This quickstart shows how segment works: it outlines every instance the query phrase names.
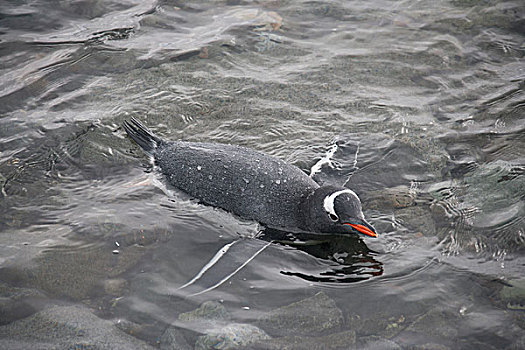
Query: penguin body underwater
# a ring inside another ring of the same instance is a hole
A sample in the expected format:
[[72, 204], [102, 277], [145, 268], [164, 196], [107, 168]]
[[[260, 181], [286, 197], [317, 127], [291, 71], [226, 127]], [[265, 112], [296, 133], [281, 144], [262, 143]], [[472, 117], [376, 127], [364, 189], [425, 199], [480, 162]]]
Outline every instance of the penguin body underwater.
[[126, 132], [146, 153], [152, 157], [170, 184], [208, 205], [218, 207], [244, 218], [254, 220], [269, 228], [292, 232], [303, 231], [315, 233], [360, 233], [377, 238], [376, 230], [365, 220], [359, 198], [354, 192], [347, 188], [331, 186], [320, 186], [300, 169], [279, 159], [245, 147], [214, 143], [171, 141], [162, 140], [136, 119], [124, 122], [123, 127]]

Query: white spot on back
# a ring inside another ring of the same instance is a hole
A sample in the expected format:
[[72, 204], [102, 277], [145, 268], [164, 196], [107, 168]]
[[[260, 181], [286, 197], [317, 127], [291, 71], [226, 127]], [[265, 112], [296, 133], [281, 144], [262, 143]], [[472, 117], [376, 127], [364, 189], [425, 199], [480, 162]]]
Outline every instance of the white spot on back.
[[326, 197], [325, 197], [323, 205], [324, 205], [324, 209], [330, 214], [338, 215], [335, 212], [334, 205], [335, 199], [340, 195], [344, 193], [347, 193], [353, 196], [358, 200], [359, 200], [358, 196], [352, 190], [348, 189], [344, 189], [333, 193]]

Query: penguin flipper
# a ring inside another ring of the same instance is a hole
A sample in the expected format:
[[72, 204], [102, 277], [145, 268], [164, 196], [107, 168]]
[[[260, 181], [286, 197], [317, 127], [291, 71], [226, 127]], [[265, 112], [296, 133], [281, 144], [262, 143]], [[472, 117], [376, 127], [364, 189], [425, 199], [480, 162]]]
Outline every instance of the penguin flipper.
[[148, 155], [153, 155], [155, 150], [163, 141], [152, 132], [144, 125], [139, 121], [133, 117], [128, 121], [124, 121], [123, 126], [124, 129], [130, 138], [131, 137]]

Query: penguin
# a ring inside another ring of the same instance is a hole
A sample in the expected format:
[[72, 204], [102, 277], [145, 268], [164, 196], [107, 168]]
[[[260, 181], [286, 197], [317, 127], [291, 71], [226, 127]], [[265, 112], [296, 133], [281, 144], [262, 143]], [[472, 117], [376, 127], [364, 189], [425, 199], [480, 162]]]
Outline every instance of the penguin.
[[365, 220], [360, 199], [355, 192], [347, 188], [328, 185], [322, 187], [300, 169], [279, 159], [251, 149], [234, 145], [198, 142], [168, 141], [161, 139], [135, 118], [123, 122], [123, 127], [127, 134], [150, 156], [171, 185], [197, 199], [204, 204], [221, 208], [242, 218], [257, 221], [265, 227], [282, 231], [324, 234], [362, 234], [372, 237], [377, 237], [377, 233], [373, 226]]

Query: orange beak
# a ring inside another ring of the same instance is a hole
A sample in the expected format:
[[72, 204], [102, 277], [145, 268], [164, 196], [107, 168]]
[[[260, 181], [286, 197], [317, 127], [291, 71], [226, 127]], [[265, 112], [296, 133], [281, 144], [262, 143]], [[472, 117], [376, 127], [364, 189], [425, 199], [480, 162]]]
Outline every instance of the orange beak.
[[342, 224], [347, 225], [348, 225], [352, 227], [361, 233], [372, 237], [377, 238], [377, 233], [373, 231], [369, 228], [365, 226], [360, 224], [344, 223]]

